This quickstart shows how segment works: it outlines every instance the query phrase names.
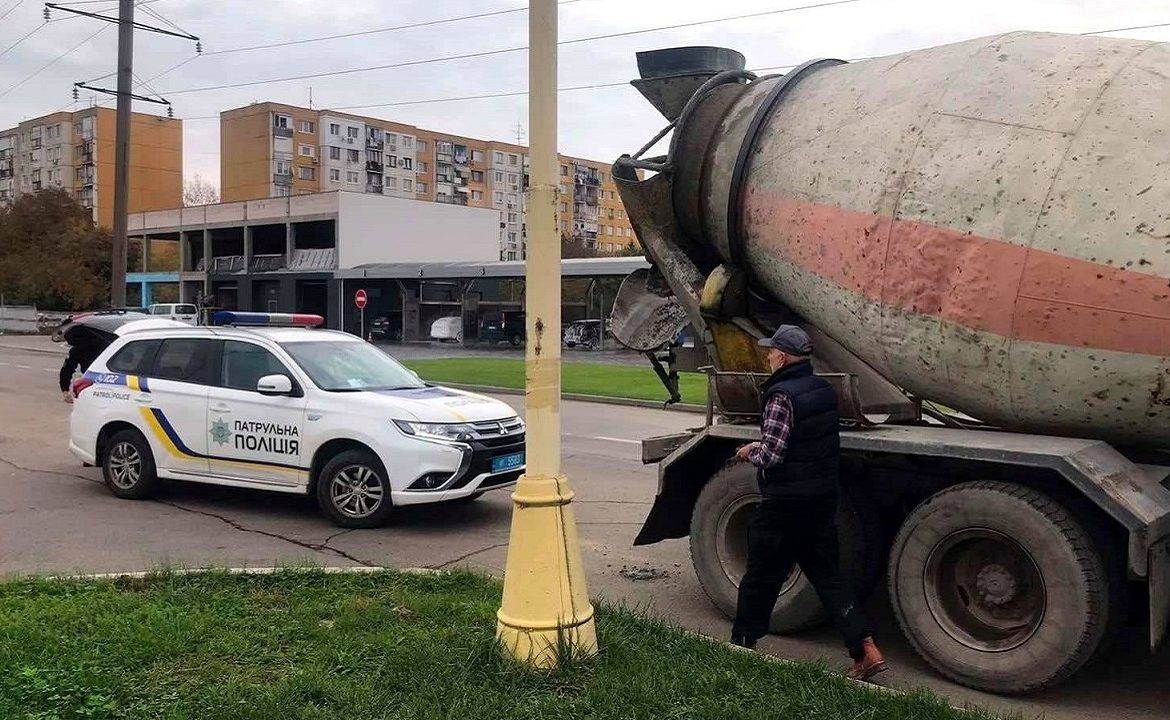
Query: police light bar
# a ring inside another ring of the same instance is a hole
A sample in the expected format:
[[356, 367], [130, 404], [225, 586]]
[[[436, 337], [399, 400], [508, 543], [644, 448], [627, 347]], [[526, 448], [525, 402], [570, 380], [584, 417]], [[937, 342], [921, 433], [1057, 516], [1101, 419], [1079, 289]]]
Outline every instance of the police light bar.
[[322, 325], [324, 321], [323, 316], [312, 314], [220, 311], [213, 314], [213, 325], [255, 326], [264, 327], [316, 327]]

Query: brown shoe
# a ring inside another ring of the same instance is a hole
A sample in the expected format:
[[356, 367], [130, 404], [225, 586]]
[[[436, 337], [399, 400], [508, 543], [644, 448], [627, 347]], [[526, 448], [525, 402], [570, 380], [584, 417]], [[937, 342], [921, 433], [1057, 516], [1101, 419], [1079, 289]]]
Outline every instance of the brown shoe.
[[866, 681], [889, 668], [878, 648], [871, 637], [866, 637], [863, 642], [863, 655], [846, 674], [847, 678], [859, 681]]

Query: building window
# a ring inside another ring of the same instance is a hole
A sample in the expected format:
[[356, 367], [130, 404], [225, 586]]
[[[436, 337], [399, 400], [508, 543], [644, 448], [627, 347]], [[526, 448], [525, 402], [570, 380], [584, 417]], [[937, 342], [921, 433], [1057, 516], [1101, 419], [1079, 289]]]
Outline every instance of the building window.
[[613, 226], [606, 226], [606, 234], [609, 236], [613, 236], [613, 230], [614, 230]]
[[360, 133], [358, 128], [354, 126], [347, 126], [346, 130], [347, 132], [347, 137], [355, 139], [359, 137]]
[[495, 171], [494, 178], [496, 183], [504, 183], [504, 173], [501, 171]]
[[398, 179], [395, 177], [387, 177], [385, 180], [385, 185], [387, 189], [394, 190], [396, 191], [398, 188]]
[[471, 190], [471, 199], [474, 200], [479, 201], [483, 199], [483, 193], [478, 190]]
[[514, 154], [508, 154], [509, 165], [514, 166], [518, 165], [518, 156]]
[[438, 153], [451, 154], [453, 151], [453, 145], [449, 142], [442, 141], [440, 142], [436, 142], [436, 152]]
[[471, 180], [474, 182], [483, 182], [483, 171], [477, 171], [473, 170], [471, 173]]
[[335, 182], [340, 182], [340, 170], [335, 168], [329, 170], [329, 177], [330, 181]]
[[423, 153], [427, 152], [428, 144], [426, 140], [419, 139], [417, 143], [417, 147], [418, 151]]
[[299, 144], [299, 155], [307, 157], [316, 157], [316, 149], [314, 146], [303, 144]]
[[494, 196], [494, 200], [495, 204], [502, 204], [504, 201], [504, 194], [501, 192], [495, 192]]
[[417, 193], [422, 194], [427, 193], [427, 184], [421, 181], [417, 183]]
[[335, 136], [340, 136], [340, 125], [332, 122], [329, 126], [330, 130], [330, 135]]
[[560, 194], [566, 194], [567, 190], [566, 185], [562, 183], [558, 185], [558, 189]]
[[292, 164], [290, 160], [277, 160], [275, 163], [275, 175], [291, 175]]
[[427, 173], [429, 167], [427, 163], [423, 161], [419, 161], [417, 165], [417, 172], [423, 173]]
[[567, 220], [562, 220], [561, 223], [561, 232], [567, 234], [568, 232], [568, 224]]
[[404, 178], [402, 182], [402, 187], [403, 191], [409, 192], [413, 192], [413, 181], [408, 178]]
[[509, 212], [507, 215], [507, 222], [511, 224], [512, 223], [516, 223], [518, 219], [517, 213], [513, 212]]
[[398, 138], [397, 134], [393, 133], [387, 133], [385, 137], [386, 143], [392, 147], [396, 147]]
[[347, 171], [346, 175], [346, 179], [347, 183], [353, 184], [357, 184], [359, 181], [359, 173], [352, 171]]
[[625, 229], [624, 227], [624, 233], [625, 237], [629, 238], [633, 236], [632, 230], [630, 227], [626, 227]]
[[274, 191], [273, 196], [278, 197], [287, 196], [291, 195], [291, 186], [287, 185], [274, 185]]
[[473, 149], [471, 152], [471, 162], [484, 162], [484, 156], [482, 151]]
[[501, 152], [495, 152], [493, 158], [494, 156], [494, 163], [498, 165], [504, 165], [504, 154]]
[[353, 149], [349, 149], [347, 152], [347, 161], [351, 163], [355, 163], [359, 162], [360, 158], [358, 150]]
[[411, 158], [405, 157], [401, 159], [401, 167], [406, 170], [411, 170], [413, 166], [413, 162]]
[[386, 158], [387, 165], [392, 168], [398, 168], [398, 160], [397, 156], [391, 155], [387, 155]]
[[412, 137], [408, 136], [402, 136], [401, 140], [401, 144], [402, 148], [407, 150], [412, 149], [414, 145], [414, 141]]
[[508, 202], [509, 206], [515, 207], [517, 202], [517, 195], [511, 192], [508, 196]]
[[560, 204], [560, 212], [562, 213], [566, 213], [568, 212], [568, 208], [567, 203], [563, 202], [561, 203]]
[[560, 165], [560, 175], [563, 176], [567, 176], [568, 174], [568, 167], [565, 165]]
[[305, 180], [315, 180], [315, 169], [311, 167], [299, 167], [299, 175], [300, 179]]
[[302, 133], [315, 133], [315, 123], [311, 121], [300, 121], [299, 126], [299, 131]]
[[291, 116], [279, 114], [274, 114], [273, 119], [273, 125], [275, 128], [290, 129], [292, 121]]
[[341, 160], [341, 149], [337, 147], [329, 147], [329, 156], [331, 160]]

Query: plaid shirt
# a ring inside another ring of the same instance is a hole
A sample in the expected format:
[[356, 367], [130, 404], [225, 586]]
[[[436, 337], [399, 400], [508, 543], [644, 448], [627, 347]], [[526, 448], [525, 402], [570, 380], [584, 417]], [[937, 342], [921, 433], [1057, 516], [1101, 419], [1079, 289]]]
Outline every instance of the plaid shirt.
[[783, 460], [792, 426], [793, 410], [790, 398], [785, 393], [778, 393], [770, 398], [765, 407], [762, 419], [762, 441], [749, 452], [748, 459], [751, 464], [760, 469], [770, 468], [780, 464]]

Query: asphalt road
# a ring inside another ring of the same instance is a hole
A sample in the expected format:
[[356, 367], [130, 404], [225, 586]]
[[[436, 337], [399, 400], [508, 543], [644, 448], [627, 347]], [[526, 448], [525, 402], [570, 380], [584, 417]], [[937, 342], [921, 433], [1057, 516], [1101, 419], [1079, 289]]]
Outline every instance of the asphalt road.
[[[404, 567], [466, 567], [502, 574], [511, 509], [508, 492], [491, 492], [474, 504], [402, 509], [386, 529], [342, 532], [325, 521], [306, 498], [177, 483], [158, 501], [119, 501], [102, 486], [98, 470], [82, 468], [66, 449], [68, 406], [61, 402], [55, 384], [60, 355], [34, 351], [48, 346], [41, 340], [0, 337], [0, 573], [133, 571], [160, 567], [267, 566], [276, 564], [365, 565]], [[639, 607], [685, 627], [717, 637], [728, 635], [728, 622], [705, 598], [691, 568], [685, 539], [636, 549], [631, 545], [656, 491], [656, 472], [640, 464], [638, 438], [679, 430], [702, 421], [699, 415], [566, 402], [563, 419], [564, 467], [578, 496], [574, 503], [591, 594], [600, 599]], [[1023, 700], [996, 698], [943, 681], [912, 652], [893, 623], [883, 592], [870, 603], [880, 643], [894, 666], [882, 682], [899, 688], [928, 687], [959, 705], [971, 703], [998, 710], [1057, 719], [1122, 718], [1168, 718], [1170, 712], [1170, 651], [1151, 658], [1144, 648], [1144, 628], [1130, 628], [1113, 651], [1060, 688]], [[760, 649], [784, 657], [822, 659], [832, 668], [848, 664], [832, 630], [824, 629], [791, 637], [768, 637]], [[654, 573], [629, 573], [632, 568], [651, 568]], [[520, 407], [520, 397], [502, 398]]]

